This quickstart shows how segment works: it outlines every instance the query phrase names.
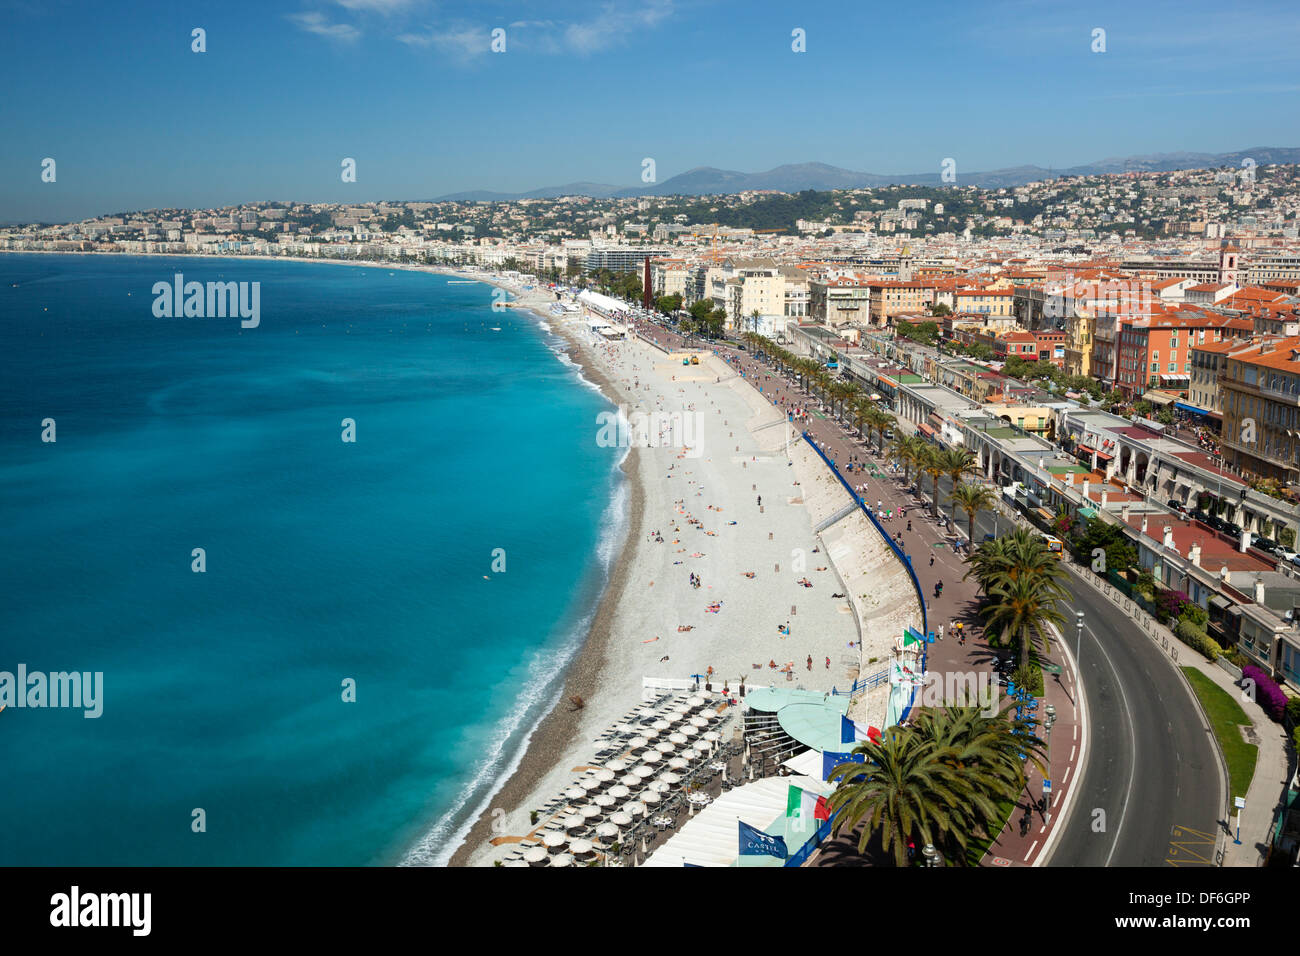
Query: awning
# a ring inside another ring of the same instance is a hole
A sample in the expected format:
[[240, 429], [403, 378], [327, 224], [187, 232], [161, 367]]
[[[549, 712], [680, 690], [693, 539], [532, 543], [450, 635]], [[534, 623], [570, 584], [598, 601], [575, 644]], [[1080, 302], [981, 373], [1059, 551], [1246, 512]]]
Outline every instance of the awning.
[[918, 424], [918, 430], [924, 434], [931, 437], [935, 434], [935, 430], [930, 426], [924, 423]]
[[1209, 603], [1219, 609], [1224, 611], [1228, 610], [1232, 607], [1231, 603], [1221, 596], [1216, 594], [1210, 598]]
[[1097, 509], [1090, 507], [1081, 507], [1078, 512], [1080, 516], [1086, 519], [1091, 519], [1097, 515]]
[[1076, 448], [1076, 453], [1084, 453], [1090, 455], [1096, 453], [1096, 450], [1088, 446], [1084, 445], [1078, 445]]
[[1198, 415], [1207, 416], [1212, 413], [1207, 410], [1181, 402], [1175, 402], [1175, 407], [1182, 410]]

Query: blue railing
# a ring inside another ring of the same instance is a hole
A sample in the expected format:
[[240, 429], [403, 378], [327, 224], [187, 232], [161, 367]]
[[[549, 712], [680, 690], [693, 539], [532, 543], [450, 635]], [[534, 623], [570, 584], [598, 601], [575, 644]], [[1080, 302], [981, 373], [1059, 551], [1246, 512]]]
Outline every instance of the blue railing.
[[[845, 694], [851, 696], [855, 695], [864, 690], [870, 689], [888, 681], [890, 675], [890, 671], [888, 668], [875, 674], [856, 680], [851, 687]], [[837, 689], [833, 688], [832, 695], [838, 695]]]

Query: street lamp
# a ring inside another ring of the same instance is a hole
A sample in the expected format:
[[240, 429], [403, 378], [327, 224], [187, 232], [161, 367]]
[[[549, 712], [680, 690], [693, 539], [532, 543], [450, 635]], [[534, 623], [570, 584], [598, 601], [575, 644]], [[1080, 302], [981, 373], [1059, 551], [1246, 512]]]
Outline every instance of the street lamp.
[[927, 843], [922, 850], [922, 854], [925, 859], [925, 866], [930, 867], [937, 867], [941, 864], [942, 856], [932, 843]]
[[1081, 645], [1084, 616], [1084, 611], [1076, 611], [1077, 640], [1076, 645], [1076, 668], [1081, 658]]

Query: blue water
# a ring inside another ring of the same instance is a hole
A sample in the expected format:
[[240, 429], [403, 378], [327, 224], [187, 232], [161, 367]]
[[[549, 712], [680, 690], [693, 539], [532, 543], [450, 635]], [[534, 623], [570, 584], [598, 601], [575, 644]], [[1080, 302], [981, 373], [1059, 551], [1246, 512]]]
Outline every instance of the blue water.
[[[596, 446], [596, 417], [608, 403], [557, 356], [557, 343], [527, 315], [493, 311], [487, 285], [449, 285], [446, 277], [372, 267], [188, 258], [0, 255], [0, 671], [103, 671], [103, 715], [87, 720], [78, 709], [8, 709], [0, 713], [0, 865], [353, 865], [397, 863], [425, 837], [424, 863], [440, 861], [484, 783], [499, 784], [520, 737], [558, 692], [555, 675], [579, 642], [618, 536], [616, 450]], [[154, 318], [152, 286], [177, 272], [187, 280], [261, 282], [261, 325], [248, 330], [231, 318]], [[56, 420], [57, 442], [40, 441], [45, 418]], [[340, 440], [345, 417], [356, 420], [356, 443]], [[191, 571], [193, 548], [206, 551], [206, 573]], [[356, 703], [342, 701], [344, 679], [356, 681]], [[206, 833], [192, 832], [194, 809], [205, 811]], [[506, 572], [491, 570], [495, 548], [505, 550]]]

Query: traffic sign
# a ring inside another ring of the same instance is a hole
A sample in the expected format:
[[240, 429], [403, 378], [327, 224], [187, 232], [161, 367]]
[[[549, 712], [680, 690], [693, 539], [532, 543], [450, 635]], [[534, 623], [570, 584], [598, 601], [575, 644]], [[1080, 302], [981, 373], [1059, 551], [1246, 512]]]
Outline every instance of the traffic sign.
[[1239, 810], [1245, 809], [1246, 804], [1245, 797], [1234, 797], [1234, 806]]
[[1044, 794], [1051, 793], [1051, 780], [1043, 780], [1042, 789]]
[[1048, 674], [1058, 675], [1062, 673], [1062, 667], [1058, 664], [1048, 664], [1043, 668]]

